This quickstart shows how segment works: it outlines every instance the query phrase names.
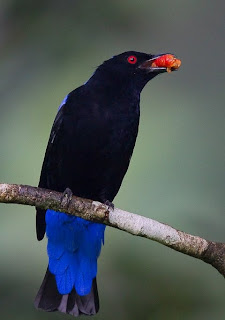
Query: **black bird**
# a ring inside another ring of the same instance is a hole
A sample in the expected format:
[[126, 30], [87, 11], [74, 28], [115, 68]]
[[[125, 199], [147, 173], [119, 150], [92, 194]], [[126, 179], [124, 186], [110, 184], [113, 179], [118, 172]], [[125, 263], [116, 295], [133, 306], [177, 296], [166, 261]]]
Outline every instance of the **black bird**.
[[[146, 83], [160, 73], [177, 69], [181, 63], [172, 55], [154, 55], [131, 51], [115, 56], [101, 64], [90, 79], [83, 85], [68, 94], [62, 103], [56, 116], [51, 132], [42, 168], [39, 187], [51, 189], [61, 192], [70, 189], [74, 195], [106, 203], [111, 204], [119, 189], [130, 162], [138, 131], [140, 94]], [[37, 209], [37, 218], [36, 223], [38, 240], [42, 240], [46, 231], [48, 239], [48, 249], [49, 263], [45, 277], [35, 300], [35, 306], [46, 311], [59, 311], [76, 316], [81, 314], [92, 315], [98, 312], [99, 306], [96, 278], [97, 270], [97, 259], [100, 253], [101, 245], [104, 240], [104, 225], [95, 223], [50, 210]], [[165, 58], [171, 56], [173, 61], [168, 62]]]

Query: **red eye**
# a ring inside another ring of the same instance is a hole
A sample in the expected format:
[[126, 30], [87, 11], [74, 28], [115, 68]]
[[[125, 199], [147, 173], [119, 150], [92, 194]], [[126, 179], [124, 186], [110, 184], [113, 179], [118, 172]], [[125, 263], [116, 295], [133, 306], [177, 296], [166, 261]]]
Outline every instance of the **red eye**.
[[137, 60], [137, 57], [132, 55], [133, 56], [129, 56], [127, 59], [128, 63], [132, 64], [136, 64]]

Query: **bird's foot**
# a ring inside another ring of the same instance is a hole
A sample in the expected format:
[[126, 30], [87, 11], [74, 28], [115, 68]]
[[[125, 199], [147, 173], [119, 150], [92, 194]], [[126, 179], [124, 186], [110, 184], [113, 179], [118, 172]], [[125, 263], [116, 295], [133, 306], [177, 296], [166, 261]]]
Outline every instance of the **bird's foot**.
[[70, 188], [66, 188], [61, 198], [61, 205], [66, 207], [67, 208], [68, 208], [70, 203], [72, 199], [73, 194]]
[[113, 211], [115, 207], [113, 203], [108, 200], [106, 200], [105, 199], [104, 204], [108, 206], [110, 210], [111, 209]]

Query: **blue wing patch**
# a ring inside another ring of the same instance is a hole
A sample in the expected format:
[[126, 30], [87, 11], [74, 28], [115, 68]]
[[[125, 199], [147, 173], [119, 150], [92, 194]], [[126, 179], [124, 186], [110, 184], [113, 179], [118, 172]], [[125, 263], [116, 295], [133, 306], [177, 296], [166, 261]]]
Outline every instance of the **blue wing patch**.
[[66, 103], [68, 96], [67, 94], [66, 96], [61, 103], [58, 109], [58, 112], [65, 103], [66, 105]]

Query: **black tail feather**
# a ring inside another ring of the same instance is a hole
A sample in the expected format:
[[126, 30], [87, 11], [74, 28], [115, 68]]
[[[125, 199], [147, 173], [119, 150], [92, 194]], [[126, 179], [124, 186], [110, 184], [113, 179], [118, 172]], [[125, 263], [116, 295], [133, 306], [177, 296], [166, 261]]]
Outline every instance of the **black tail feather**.
[[91, 292], [87, 295], [83, 296], [79, 296], [74, 288], [68, 295], [63, 295], [58, 292], [54, 275], [50, 273], [49, 269], [47, 269], [44, 279], [36, 297], [34, 303], [36, 308], [44, 310], [49, 312], [58, 311], [72, 315], [76, 317], [82, 314], [87, 315], [93, 315], [97, 313], [99, 309], [99, 302], [98, 295], [96, 278], [93, 280]]

